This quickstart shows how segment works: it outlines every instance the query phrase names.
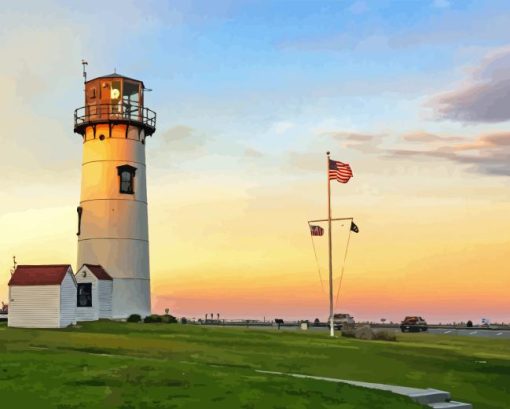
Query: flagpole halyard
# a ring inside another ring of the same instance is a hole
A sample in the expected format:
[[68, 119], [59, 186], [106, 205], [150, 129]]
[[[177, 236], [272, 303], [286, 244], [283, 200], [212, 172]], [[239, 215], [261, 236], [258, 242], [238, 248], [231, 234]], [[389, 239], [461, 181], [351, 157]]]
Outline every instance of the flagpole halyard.
[[329, 291], [330, 313], [329, 321], [330, 323], [330, 336], [334, 338], [334, 322], [333, 299], [333, 286], [332, 251], [332, 240], [331, 217], [331, 194], [330, 171], [330, 153], [328, 150], [327, 155], [327, 164], [328, 202], [328, 236], [329, 258]]
[[349, 248], [349, 246], [351, 235], [352, 229], [352, 225], [350, 226], [348, 238], [345, 251], [344, 253], [344, 257], [339, 280], [338, 288], [336, 296], [335, 303], [336, 308], [338, 308], [338, 301], [342, 282], [344, 273], [346, 259]]
[[[315, 236], [312, 234], [309, 236], [311, 237], [312, 245], [314, 252], [316, 263], [318, 270], [321, 286], [321, 288], [324, 294], [324, 287], [322, 277], [319, 260], [318, 259], [317, 253], [314, 242], [313, 237]], [[309, 221], [308, 224], [310, 231], [311, 229], [311, 225]]]

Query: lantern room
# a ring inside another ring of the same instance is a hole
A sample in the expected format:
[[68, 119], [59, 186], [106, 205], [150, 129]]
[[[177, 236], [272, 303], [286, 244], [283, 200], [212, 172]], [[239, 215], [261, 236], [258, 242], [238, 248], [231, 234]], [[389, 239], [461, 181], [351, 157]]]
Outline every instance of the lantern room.
[[85, 82], [85, 106], [78, 108], [75, 112], [75, 132], [83, 135], [87, 126], [103, 123], [112, 125], [119, 124], [135, 125], [144, 129], [146, 135], [152, 135], [155, 130], [156, 115], [154, 111], [144, 107], [144, 94], [145, 88], [143, 82], [115, 73], [108, 75], [99, 77]]

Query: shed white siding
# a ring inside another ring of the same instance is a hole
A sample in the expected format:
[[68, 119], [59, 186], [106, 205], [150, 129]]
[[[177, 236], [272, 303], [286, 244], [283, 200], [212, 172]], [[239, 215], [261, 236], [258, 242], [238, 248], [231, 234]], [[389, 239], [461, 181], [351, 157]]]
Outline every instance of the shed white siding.
[[[77, 321], [93, 321], [98, 320], [99, 316], [99, 303], [97, 293], [97, 285], [98, 281], [94, 274], [93, 274], [85, 267], [79, 271], [76, 275], [76, 279], [78, 284], [85, 283], [92, 283], [92, 307], [81, 307], [77, 306], [76, 311]], [[85, 272], [87, 276], [83, 277], [83, 272]]]
[[98, 293], [97, 291], [99, 302], [99, 318], [110, 319], [112, 318], [112, 302], [113, 280], [98, 280]]
[[77, 289], [75, 280], [72, 272], [67, 272], [61, 284], [60, 289], [60, 327], [66, 327], [72, 324], [76, 324], [76, 311]]
[[112, 319], [112, 298], [113, 284], [112, 280], [98, 279], [90, 269], [85, 264], [76, 274], [75, 278], [78, 284], [85, 283], [92, 283], [92, 307], [76, 307], [77, 321], [94, 321], [102, 318], [105, 319]]
[[9, 286], [9, 309], [8, 326], [13, 327], [36, 328], [56, 328], [60, 326], [60, 285], [41, 285], [37, 286]]

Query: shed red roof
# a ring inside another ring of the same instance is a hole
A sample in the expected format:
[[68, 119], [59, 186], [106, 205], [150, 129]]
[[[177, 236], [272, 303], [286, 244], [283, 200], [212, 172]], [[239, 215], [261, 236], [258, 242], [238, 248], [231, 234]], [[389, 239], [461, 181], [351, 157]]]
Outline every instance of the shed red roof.
[[71, 267], [69, 264], [58, 264], [53, 265], [18, 265], [15, 270], [8, 284], [10, 286], [16, 285], [19, 286], [46, 285], [60, 285], [67, 272]]
[[83, 264], [100, 280], [113, 280], [111, 276], [107, 273], [101, 265]]

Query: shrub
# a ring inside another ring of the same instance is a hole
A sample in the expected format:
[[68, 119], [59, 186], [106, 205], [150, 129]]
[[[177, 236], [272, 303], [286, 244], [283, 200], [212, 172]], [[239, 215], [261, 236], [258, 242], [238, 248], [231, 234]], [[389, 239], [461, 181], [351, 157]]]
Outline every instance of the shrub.
[[344, 322], [343, 324], [342, 322], [342, 328], [341, 326], [342, 331], [345, 330], [350, 331], [348, 330], [352, 330], [354, 331], [356, 327], [355, 324], [355, 323], [348, 322]]
[[471, 320], [469, 320], [468, 319], [467, 324], [466, 326], [469, 327], [473, 327], [473, 324]]
[[390, 330], [382, 329], [383, 330], [379, 330], [375, 331], [374, 335], [374, 339], [378, 340], [391, 341], [397, 341], [395, 332]]
[[395, 341], [397, 340], [394, 331], [384, 329], [375, 331], [368, 325], [365, 325], [356, 329], [352, 328], [342, 328], [342, 336], [347, 337], [365, 340], [376, 340]]
[[343, 337], [354, 338], [355, 338], [355, 333], [354, 329], [342, 329], [341, 334]]
[[360, 339], [369, 340], [373, 340], [375, 337], [374, 331], [372, 329], [369, 325], [365, 325], [361, 327], [354, 330], [356, 339]]
[[181, 323], [182, 324], [187, 324], [187, 319], [186, 317], [182, 317], [180, 321]]
[[127, 322], [134, 322], [136, 323], [141, 321], [141, 316], [138, 314], [132, 314], [127, 318]]
[[158, 315], [154, 314], [145, 317], [143, 321], [145, 323], [157, 323], [162, 322], [162, 317]]
[[177, 319], [173, 316], [168, 314], [160, 317], [161, 322], [166, 323], [177, 323]]

